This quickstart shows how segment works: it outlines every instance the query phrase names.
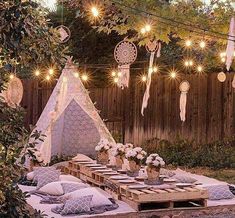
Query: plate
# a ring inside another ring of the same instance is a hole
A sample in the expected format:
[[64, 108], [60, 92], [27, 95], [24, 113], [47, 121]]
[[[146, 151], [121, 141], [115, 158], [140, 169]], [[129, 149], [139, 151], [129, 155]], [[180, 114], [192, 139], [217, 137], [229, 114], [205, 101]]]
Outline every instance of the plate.
[[111, 177], [110, 178], [110, 179], [115, 180], [127, 180], [128, 178], [124, 176], [113, 176]]
[[138, 181], [143, 181], [148, 177], [142, 177], [138, 176], [140, 177], [135, 177], [135, 180]]
[[103, 166], [101, 164], [91, 163], [93, 164], [89, 163], [88, 164], [84, 164], [88, 167], [98, 167]]
[[91, 160], [84, 159], [80, 159], [72, 158], [73, 161], [80, 162], [91, 162]]
[[133, 180], [118, 180], [118, 182], [124, 184], [128, 184], [135, 183], [135, 181]]
[[126, 174], [127, 171], [125, 170], [117, 170], [117, 172], [122, 174]]
[[95, 172], [105, 173], [106, 172], [112, 172], [112, 170], [110, 169], [97, 169], [99, 170], [95, 170]]
[[105, 166], [94, 166], [89, 168], [96, 170], [97, 168], [97, 170], [100, 169], [107, 169], [107, 167]]
[[170, 182], [168, 183], [172, 182], [176, 182], [176, 180], [175, 179], [165, 178], [162, 180], [167, 183]]
[[116, 172], [107, 172], [102, 174], [112, 176], [116, 175], [120, 175]]
[[178, 183], [177, 182], [176, 187], [183, 187], [181, 188], [186, 187], [190, 187], [194, 186], [194, 184], [188, 183]]
[[145, 189], [149, 187], [145, 185], [144, 185], [131, 185], [127, 187], [130, 189]]

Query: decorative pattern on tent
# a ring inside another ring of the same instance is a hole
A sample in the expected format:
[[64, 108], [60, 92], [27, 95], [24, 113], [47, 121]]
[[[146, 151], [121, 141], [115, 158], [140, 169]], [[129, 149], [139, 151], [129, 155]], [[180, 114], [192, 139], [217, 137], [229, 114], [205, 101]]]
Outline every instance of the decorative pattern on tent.
[[[57, 119], [52, 128], [52, 156], [63, 153], [63, 155], [68, 155], [68, 156], [82, 152], [83, 154], [88, 155], [90, 154], [90, 149], [96, 146], [100, 140], [100, 135], [92, 119], [78, 104], [74, 99], [70, 103], [64, 111], [62, 115]], [[62, 141], [60, 141], [61, 135], [62, 137]]]

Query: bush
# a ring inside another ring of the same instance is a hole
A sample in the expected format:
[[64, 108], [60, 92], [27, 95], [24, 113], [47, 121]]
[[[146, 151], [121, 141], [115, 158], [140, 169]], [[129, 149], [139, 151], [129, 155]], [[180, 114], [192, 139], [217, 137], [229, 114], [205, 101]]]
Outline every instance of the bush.
[[165, 140], [153, 139], [146, 142], [142, 147], [149, 153], [157, 153], [164, 158], [167, 163], [175, 166], [198, 167], [209, 167], [214, 169], [229, 168], [235, 168], [235, 137], [232, 138], [205, 144], [198, 144], [193, 141], [186, 140], [184, 139], [178, 138], [172, 142]]

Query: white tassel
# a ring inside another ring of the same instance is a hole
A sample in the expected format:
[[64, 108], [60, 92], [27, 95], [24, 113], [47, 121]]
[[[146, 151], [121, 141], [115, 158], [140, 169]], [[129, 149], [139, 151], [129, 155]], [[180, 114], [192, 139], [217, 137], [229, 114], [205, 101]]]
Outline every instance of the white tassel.
[[184, 122], [186, 119], [186, 110], [187, 96], [187, 92], [181, 92], [180, 99], [180, 117], [182, 122]]
[[230, 25], [228, 42], [226, 52], [226, 68], [228, 72], [230, 68], [231, 67], [234, 55], [234, 50], [235, 42], [234, 44], [235, 36], [235, 24], [234, 17], [232, 17], [231, 20]]
[[158, 59], [161, 55], [161, 42], [158, 42], [158, 46], [157, 57]]
[[232, 87], [235, 88], [235, 75], [234, 75], [232, 83]]
[[130, 65], [120, 65], [122, 66], [118, 66], [118, 72], [122, 73], [121, 74], [121, 75], [118, 79], [118, 84], [117, 82], [118, 87], [119, 87], [123, 89], [126, 87], [128, 88], [129, 84], [130, 74]]

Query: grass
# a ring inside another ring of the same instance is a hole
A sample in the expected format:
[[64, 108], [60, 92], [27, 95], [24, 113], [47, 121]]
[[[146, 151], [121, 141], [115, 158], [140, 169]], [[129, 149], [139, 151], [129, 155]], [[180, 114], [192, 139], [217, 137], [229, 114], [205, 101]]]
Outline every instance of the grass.
[[193, 173], [206, 176], [209, 177], [214, 178], [218, 180], [227, 182], [231, 184], [235, 184], [235, 169], [223, 169], [215, 170], [208, 168], [199, 167], [197, 168], [186, 168], [185, 170], [190, 172]]

